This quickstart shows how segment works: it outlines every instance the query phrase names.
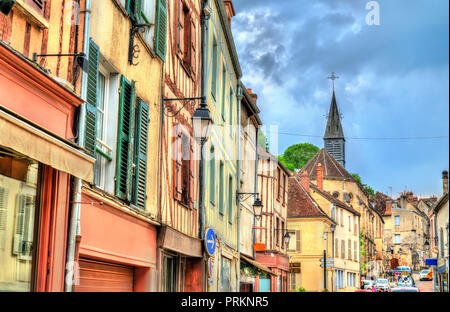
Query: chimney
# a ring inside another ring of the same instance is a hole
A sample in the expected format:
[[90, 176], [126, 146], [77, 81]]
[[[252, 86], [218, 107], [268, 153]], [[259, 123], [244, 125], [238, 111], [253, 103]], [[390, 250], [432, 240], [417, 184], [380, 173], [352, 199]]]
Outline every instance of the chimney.
[[250, 95], [250, 96], [256, 105], [257, 103], [258, 95], [252, 92], [252, 89], [249, 89], [247, 90]]
[[449, 193], [448, 192], [448, 171], [444, 170], [442, 173], [442, 180], [443, 190], [443, 194]]
[[385, 213], [383, 214], [387, 215], [391, 215], [392, 213], [392, 201], [388, 200], [387, 199], [386, 204]]
[[317, 166], [317, 187], [321, 190], [323, 190], [323, 168], [320, 162]]
[[307, 171], [306, 170], [301, 174], [300, 178], [300, 182], [303, 188], [309, 193], [310, 191], [310, 179]]
[[226, 11], [227, 14], [230, 27], [231, 27], [231, 19], [236, 15], [235, 12], [234, 7], [232, 1], [233, 0], [224, 0], [224, 3]]

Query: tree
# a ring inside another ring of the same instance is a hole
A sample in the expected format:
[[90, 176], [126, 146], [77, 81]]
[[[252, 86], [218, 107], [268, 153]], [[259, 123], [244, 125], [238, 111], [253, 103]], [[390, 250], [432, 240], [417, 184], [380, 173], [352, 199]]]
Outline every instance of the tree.
[[287, 168], [292, 171], [303, 168], [309, 160], [313, 158], [320, 150], [317, 146], [307, 143], [293, 145], [287, 148], [283, 155], [278, 157], [280, 162]]
[[375, 197], [375, 193], [374, 189], [367, 185], [363, 185], [361, 177], [357, 173], [353, 173], [352, 175], [358, 182], [363, 187], [364, 191], [365, 191], [371, 195], [373, 197]]

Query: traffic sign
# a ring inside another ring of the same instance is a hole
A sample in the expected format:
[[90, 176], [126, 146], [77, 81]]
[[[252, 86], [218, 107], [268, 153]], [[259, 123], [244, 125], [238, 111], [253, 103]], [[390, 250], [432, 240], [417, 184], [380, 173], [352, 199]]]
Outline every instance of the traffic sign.
[[205, 242], [206, 250], [209, 255], [209, 256], [213, 256], [216, 248], [216, 237], [213, 229], [212, 228], [208, 228], [206, 231], [205, 236]]
[[[326, 261], [329, 262], [333, 262], [334, 260], [334, 258], [327, 258]], [[320, 262], [324, 262], [324, 258], [322, 258], [321, 257]]]
[[[334, 263], [327, 263], [326, 267], [329, 268], [333, 268], [334, 267]], [[319, 267], [324, 268], [324, 264], [323, 263], [319, 265], [321, 266]]]

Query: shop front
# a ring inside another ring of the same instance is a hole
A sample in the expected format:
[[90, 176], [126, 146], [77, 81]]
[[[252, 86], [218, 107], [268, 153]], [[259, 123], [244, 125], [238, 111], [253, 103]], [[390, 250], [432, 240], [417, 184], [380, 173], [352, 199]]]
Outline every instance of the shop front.
[[240, 272], [240, 292], [259, 292], [270, 291], [270, 276], [276, 276], [270, 269], [251, 259], [245, 256], [241, 255]]
[[156, 248], [157, 224], [150, 221], [136, 213], [114, 199], [97, 193], [93, 190], [83, 187], [82, 189], [80, 219], [80, 230], [79, 245], [76, 252], [78, 263], [75, 274], [74, 287], [74, 292], [147, 292], [156, 291]]
[[92, 182], [94, 159], [84, 154], [70, 139], [75, 137], [73, 128], [76, 109], [83, 102], [80, 98], [57, 83], [45, 72], [34, 66], [22, 55], [0, 42], [0, 291], [64, 291], [64, 286], [68, 220], [70, 206], [71, 176], [78, 177]]
[[256, 252], [256, 258], [257, 262], [271, 269], [271, 271], [276, 275], [270, 277], [270, 292], [289, 292], [289, 287], [288, 283], [289, 279], [289, 257], [285, 254], [275, 251], [272, 252], [266, 251], [262, 252]]
[[202, 241], [196, 238], [191, 237], [176, 230], [168, 226], [163, 225], [158, 236], [158, 246], [161, 272], [160, 277], [160, 291], [167, 292], [203, 292], [205, 283], [205, 262], [203, 258]]
[[449, 292], [448, 283], [449, 283], [448, 264], [448, 259], [449, 258], [445, 259], [440, 258], [438, 263], [437, 272], [438, 281], [439, 289], [440, 292]]

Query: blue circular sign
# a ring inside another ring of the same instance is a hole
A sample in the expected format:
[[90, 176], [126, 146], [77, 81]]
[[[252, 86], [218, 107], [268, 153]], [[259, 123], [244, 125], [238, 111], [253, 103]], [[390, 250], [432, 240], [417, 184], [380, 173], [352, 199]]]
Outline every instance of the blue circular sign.
[[205, 241], [206, 249], [207, 253], [211, 256], [213, 256], [216, 248], [216, 237], [213, 229], [212, 228], [208, 228], [206, 231], [205, 236]]

